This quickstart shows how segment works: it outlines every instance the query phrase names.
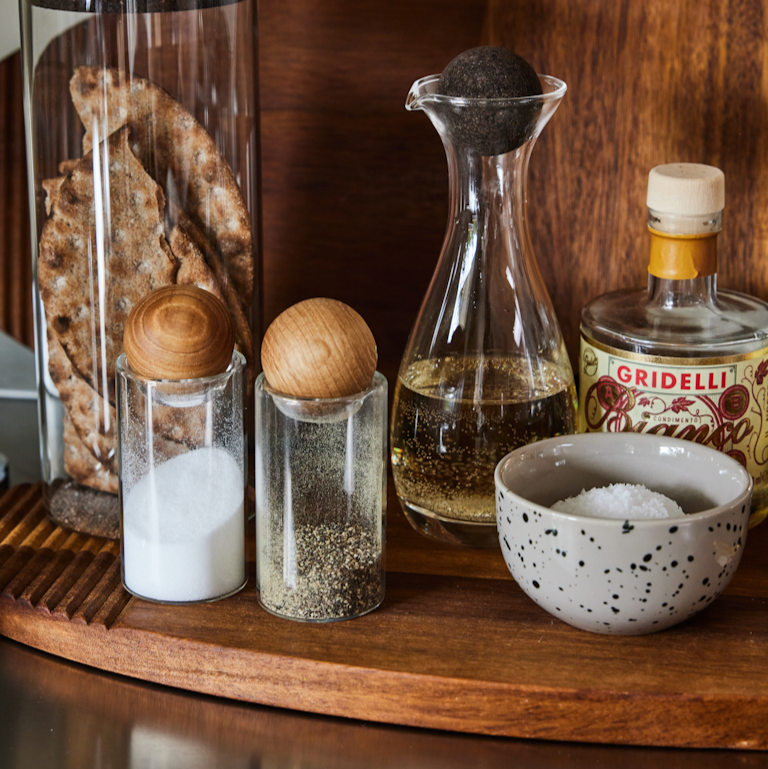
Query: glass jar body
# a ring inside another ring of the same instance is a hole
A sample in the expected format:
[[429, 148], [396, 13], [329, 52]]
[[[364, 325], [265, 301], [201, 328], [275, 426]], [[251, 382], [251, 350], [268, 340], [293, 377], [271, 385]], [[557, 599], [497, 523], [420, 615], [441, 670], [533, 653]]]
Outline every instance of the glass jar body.
[[365, 392], [343, 398], [325, 399], [301, 399], [272, 391], [262, 373], [256, 381], [256, 559], [259, 602], [264, 609], [281, 617], [307, 622], [323, 622], [354, 618], [374, 610], [383, 602], [385, 589], [387, 414], [387, 380], [377, 371], [371, 386]]
[[[119, 448], [119, 498], [121, 510], [121, 563], [123, 584], [128, 591], [146, 600], [167, 603], [192, 603], [220, 599], [239, 591], [246, 584], [245, 507], [246, 452], [243, 417], [245, 359], [236, 352], [226, 372], [215, 376], [181, 381], [152, 380], [133, 372], [123, 353], [116, 362]], [[187, 438], [183, 444], [168, 437], [170, 430], [181, 430]]]
[[[493, 473], [497, 463], [512, 449], [536, 440], [575, 430], [575, 391], [573, 375], [556, 318], [533, 253], [526, 220], [526, 186], [529, 157], [534, 141], [563, 96], [565, 85], [552, 78], [542, 78], [544, 96], [522, 100], [457, 100], [434, 93], [435, 80], [427, 77], [413, 85], [408, 108], [425, 110], [443, 139], [449, 170], [449, 223], [439, 262], [403, 356], [394, 395], [391, 431], [393, 477], [401, 505], [412, 526], [433, 539], [472, 546], [498, 547]], [[485, 125], [524, 126], [524, 130], [498, 145], [510, 151], [485, 156], [472, 141], [470, 128], [480, 120]]]
[[61, 524], [91, 534], [114, 537], [118, 528], [115, 386], [115, 362], [122, 350], [122, 329], [132, 307], [147, 292], [167, 284], [194, 284], [220, 295], [236, 323], [238, 348], [246, 356], [250, 384], [255, 377], [260, 326], [260, 266], [259, 137], [256, 3], [251, 0], [228, 4], [201, 2], [126, 4], [121, 1], [66, 4], [51, 0], [21, 0], [22, 42], [33, 271], [37, 298], [35, 314], [44, 495], [50, 514]]

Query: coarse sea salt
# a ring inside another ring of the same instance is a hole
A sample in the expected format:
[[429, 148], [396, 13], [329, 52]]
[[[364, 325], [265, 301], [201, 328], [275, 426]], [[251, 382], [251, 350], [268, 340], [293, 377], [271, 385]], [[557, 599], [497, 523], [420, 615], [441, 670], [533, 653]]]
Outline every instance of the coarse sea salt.
[[552, 505], [550, 509], [571, 514], [602, 518], [627, 519], [653, 519], [678, 518], [686, 515], [678, 504], [666, 496], [648, 489], [643, 485], [618, 483], [582, 491], [576, 496], [559, 501]]
[[240, 588], [245, 580], [245, 558], [244, 483], [243, 472], [234, 458], [224, 449], [207, 447], [173, 457], [145, 476], [127, 492], [123, 510], [123, 568], [126, 587], [136, 595], [160, 601], [181, 602], [208, 600], [229, 594]]

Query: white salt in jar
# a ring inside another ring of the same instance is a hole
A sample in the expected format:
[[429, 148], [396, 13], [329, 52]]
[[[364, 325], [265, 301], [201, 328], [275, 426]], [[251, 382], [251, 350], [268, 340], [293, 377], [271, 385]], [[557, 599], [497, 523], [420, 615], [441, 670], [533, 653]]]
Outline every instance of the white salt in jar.
[[245, 447], [243, 421], [243, 394], [245, 359], [236, 351], [227, 370], [221, 374], [178, 381], [147, 378], [136, 373], [122, 354], [117, 362], [117, 395], [119, 422], [122, 579], [126, 590], [148, 600], [171, 603], [210, 601], [238, 592], [246, 583], [245, 526]]

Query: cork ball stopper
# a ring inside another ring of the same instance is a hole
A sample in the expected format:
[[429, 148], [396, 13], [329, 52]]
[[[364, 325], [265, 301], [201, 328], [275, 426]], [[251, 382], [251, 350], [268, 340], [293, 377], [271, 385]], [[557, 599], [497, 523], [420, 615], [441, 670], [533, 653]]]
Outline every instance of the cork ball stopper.
[[454, 58], [445, 68], [440, 76], [437, 92], [448, 96], [477, 99], [526, 97], [542, 94], [542, 89], [539, 79], [534, 69], [523, 57], [508, 49], [496, 46], [480, 46], [465, 51]]
[[211, 376], [225, 372], [232, 359], [235, 337], [234, 326], [226, 307], [216, 296], [198, 287], [173, 285], [158, 289], [146, 295], [131, 311], [124, 330], [124, 348], [127, 360], [132, 369], [142, 376], [153, 379], [178, 380]]
[[717, 213], [723, 210], [725, 205], [725, 195], [724, 174], [720, 169], [708, 165], [689, 163], [676, 163], [654, 167], [649, 174], [647, 197], [647, 207], [657, 212], [683, 216], [700, 216]]
[[304, 398], [332, 398], [349, 396], [361, 392], [370, 386], [376, 369], [377, 353], [375, 340], [368, 326], [358, 313], [342, 302], [326, 298], [315, 298], [300, 302], [287, 309], [274, 320], [266, 332], [262, 343], [261, 360], [266, 380], [272, 388], [283, 394]]
[[454, 140], [485, 156], [499, 155], [515, 150], [530, 138], [541, 106], [530, 100], [520, 103], [494, 101], [538, 96], [542, 94], [541, 82], [533, 67], [522, 57], [508, 49], [496, 46], [481, 46], [465, 51], [457, 56], [445, 67], [438, 81], [437, 94], [474, 101], [452, 110], [451, 123]]

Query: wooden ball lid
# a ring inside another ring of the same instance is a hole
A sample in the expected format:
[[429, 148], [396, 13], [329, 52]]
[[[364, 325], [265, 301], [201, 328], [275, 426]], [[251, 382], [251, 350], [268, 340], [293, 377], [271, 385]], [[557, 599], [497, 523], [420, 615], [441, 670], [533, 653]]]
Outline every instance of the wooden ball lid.
[[315, 298], [303, 301], [287, 309], [272, 322], [263, 339], [261, 354], [262, 366], [269, 386], [284, 394], [305, 398], [332, 398], [350, 396], [370, 387], [376, 369], [377, 353], [375, 340], [369, 328], [361, 316], [349, 306], [339, 301], [326, 298]]
[[131, 311], [124, 330], [124, 348], [127, 360], [132, 369], [142, 376], [154, 379], [179, 380], [211, 376], [224, 372], [232, 359], [235, 337], [234, 326], [226, 306], [213, 294], [197, 287], [173, 285], [158, 289], [146, 295]]

